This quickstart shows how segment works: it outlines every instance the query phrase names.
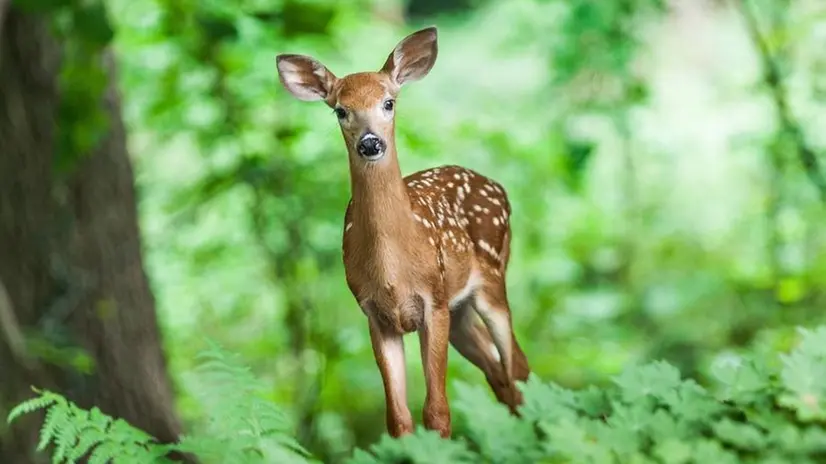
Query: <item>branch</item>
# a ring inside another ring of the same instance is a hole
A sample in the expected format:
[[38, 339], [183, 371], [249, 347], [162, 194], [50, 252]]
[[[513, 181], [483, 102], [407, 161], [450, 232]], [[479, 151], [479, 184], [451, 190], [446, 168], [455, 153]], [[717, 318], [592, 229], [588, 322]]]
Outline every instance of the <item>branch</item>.
[[25, 346], [25, 340], [16, 317], [12, 304], [11, 299], [1, 279], [0, 282], [0, 328], [2, 328], [2, 334], [13, 356], [22, 364], [30, 368], [33, 362], [28, 355]]
[[786, 133], [794, 141], [799, 159], [805, 172], [819, 193], [821, 201], [826, 205], [826, 177], [821, 171], [816, 153], [807, 143], [800, 125], [791, 113], [785, 87], [781, 77], [780, 67], [776, 59], [772, 54], [766, 39], [761, 32], [756, 17], [748, 4], [749, 0], [735, 0], [735, 6], [744, 18], [748, 32], [757, 48], [764, 72], [763, 77], [763, 83], [769, 87], [782, 132]]

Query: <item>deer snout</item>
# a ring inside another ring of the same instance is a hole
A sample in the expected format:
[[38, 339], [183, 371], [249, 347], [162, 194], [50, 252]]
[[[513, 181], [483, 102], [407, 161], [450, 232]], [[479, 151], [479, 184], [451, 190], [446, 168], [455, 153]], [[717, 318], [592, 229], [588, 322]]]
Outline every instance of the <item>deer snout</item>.
[[376, 135], [371, 133], [367, 133], [361, 137], [357, 145], [358, 153], [363, 157], [369, 160], [375, 160], [379, 158], [385, 153], [386, 145], [384, 141]]

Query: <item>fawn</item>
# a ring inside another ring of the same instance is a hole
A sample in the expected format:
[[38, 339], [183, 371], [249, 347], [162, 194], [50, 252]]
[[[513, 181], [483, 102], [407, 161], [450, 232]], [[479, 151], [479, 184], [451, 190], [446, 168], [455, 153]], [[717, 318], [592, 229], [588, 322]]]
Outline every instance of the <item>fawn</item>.
[[352, 196], [344, 217], [343, 254], [347, 285], [367, 318], [374, 355], [384, 383], [388, 433], [394, 438], [413, 431], [413, 420], [407, 404], [404, 335], [418, 330], [427, 391], [423, 414], [425, 427], [449, 438], [452, 430], [446, 387], [448, 343], [483, 372], [498, 400], [515, 414], [523, 399], [514, 381], [525, 381], [529, 374], [528, 362], [513, 333], [505, 282], [511, 236], [509, 222], [511, 211], [504, 187], [475, 171], [457, 166], [442, 166], [402, 177], [395, 146], [395, 100], [402, 86], [428, 75], [437, 57], [437, 28], [429, 27], [408, 35], [391, 52], [380, 71], [355, 73], [339, 78], [313, 57], [283, 53], [276, 58], [280, 82], [294, 97], [306, 101], [322, 100], [335, 111], [348, 153]]

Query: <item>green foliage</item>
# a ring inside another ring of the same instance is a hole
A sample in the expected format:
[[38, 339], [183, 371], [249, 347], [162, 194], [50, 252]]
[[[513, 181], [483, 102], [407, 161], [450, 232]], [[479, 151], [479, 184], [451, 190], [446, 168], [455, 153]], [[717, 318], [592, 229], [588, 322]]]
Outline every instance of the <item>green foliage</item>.
[[[458, 385], [453, 412], [466, 426], [467, 436], [446, 440], [420, 427], [414, 433], [395, 440], [385, 435], [367, 450], [356, 449], [347, 464], [411, 463], [416, 464], [541, 462], [640, 463], [815, 463], [826, 459], [826, 416], [822, 415], [826, 391], [826, 325], [813, 330], [800, 330], [801, 341], [791, 353], [773, 359], [756, 351], [720, 361], [714, 370], [716, 379], [711, 391], [680, 375], [679, 371], [664, 361], [628, 368], [607, 387], [570, 390], [532, 376], [522, 387], [525, 397], [519, 418], [512, 416], [480, 386]], [[54, 462], [79, 456], [90, 450], [97, 455], [151, 462], [172, 449], [190, 452], [207, 462], [300, 463], [311, 459], [289, 436], [288, 422], [278, 407], [259, 398], [260, 383], [228, 353], [214, 346], [201, 355], [203, 400], [209, 404], [210, 425], [203, 435], [184, 437], [178, 445], [158, 445], [142, 432], [95, 409], [87, 413], [59, 395], [47, 392], [16, 407], [9, 416], [9, 422], [24, 413], [45, 408], [49, 411], [41, 431], [41, 450], [50, 442], [55, 443]]]
[[250, 374], [249, 368], [239, 363], [236, 357], [213, 343], [210, 348], [199, 354], [200, 363], [193, 375], [202, 387], [197, 391], [208, 416], [206, 428], [199, 433], [183, 436], [177, 444], [160, 444], [145, 433], [120, 419], [114, 419], [96, 408], [86, 411], [60, 395], [52, 392], [35, 390], [39, 396], [20, 404], [11, 411], [8, 417], [9, 423], [24, 414], [46, 409], [46, 417], [40, 432], [39, 450], [44, 450], [50, 443], [54, 445], [52, 456], [55, 463], [71, 463], [90, 452], [90, 463], [122, 462], [131, 463], [169, 462], [165, 455], [173, 451], [191, 453], [208, 463], [254, 463], [277, 462], [288, 464], [308, 462], [307, 453], [290, 435], [291, 424], [282, 410], [263, 398], [263, 385]]
[[[778, 350], [787, 348], [794, 326], [821, 319], [826, 285], [826, 235], [822, 207], [809, 199], [806, 184], [788, 168], [798, 162], [768, 163], [764, 147], [775, 134], [755, 84], [761, 81], [748, 40], [739, 40], [742, 20], [715, 2], [688, 2], [673, 10], [658, 0], [519, 0], [466, 2], [450, 16], [400, 17], [405, 9], [422, 12], [430, 2], [391, 0], [257, 0], [186, 2], [175, 0], [15, 0], [15, 4], [52, 17], [57, 37], [64, 42], [57, 167], [68, 170], [106, 131], [100, 100], [107, 78], [99, 58], [106, 43], [117, 58], [119, 85], [136, 174], [146, 266], [157, 301], [181, 416], [188, 429], [220, 428], [198, 376], [190, 376], [198, 345], [204, 334], [241, 353], [257, 378], [268, 380], [266, 395], [294, 417], [297, 440], [326, 461], [337, 462], [378, 439], [383, 423], [382, 388], [362, 315], [346, 286], [340, 259], [342, 217], [349, 195], [346, 155], [335, 120], [326, 107], [294, 101], [279, 85], [273, 59], [278, 52], [316, 55], [338, 75], [378, 67], [397, 40], [417, 27], [434, 23], [440, 28], [440, 59], [424, 81], [404, 88], [398, 102], [397, 131], [401, 166], [405, 173], [443, 163], [459, 163], [496, 178], [506, 187], [513, 207], [513, 239], [507, 286], [517, 332], [535, 373], [574, 390], [590, 392], [588, 407], [602, 415], [613, 410], [603, 390], [584, 386], [603, 383], [627, 364], [663, 358], [702, 385], [733, 372], [716, 365], [714, 353], [760, 339]], [[784, 75], [794, 80], [789, 110], [803, 116], [813, 141], [821, 131], [824, 56], [821, 37], [816, 34], [817, 2], [762, 0], [755, 6], [777, 50], [785, 50]], [[519, 433], [506, 435], [463, 418], [484, 413], [471, 405], [457, 415], [457, 431], [481, 443], [470, 448], [491, 457], [520, 448], [525, 423], [502, 419]], [[723, 397], [766, 402], [767, 367], [744, 362], [735, 379], [718, 392]], [[407, 344], [411, 408], [418, 414], [424, 394], [416, 339]], [[449, 362], [449, 379], [475, 383], [480, 373], [454, 353]], [[35, 347], [60, 365], [72, 361], [87, 372], [85, 360], [41, 346]], [[653, 368], [618, 379], [617, 392], [661, 373]], [[484, 396], [451, 383], [451, 396]], [[788, 374], [799, 390], [808, 386], [794, 368]], [[790, 393], [788, 405], [806, 405], [807, 398]], [[685, 450], [683, 443], [670, 443], [661, 450]], [[559, 402], [542, 406], [564, 414]], [[820, 416], [817, 407], [800, 414]]]
[[[738, 17], [717, 2], [687, 2], [675, 10], [656, 0], [516, 0], [479, 2], [449, 17], [401, 18], [400, 12], [425, 5], [397, 0], [256, 0], [188, 2], [173, 0], [109, 0], [126, 119], [136, 170], [147, 267], [164, 327], [171, 371], [180, 385], [178, 403], [185, 424], [201, 424], [200, 385], [187, 377], [203, 334], [241, 353], [258, 378], [273, 379], [269, 397], [291, 410], [300, 441], [325, 461], [340, 462], [355, 447], [376, 441], [384, 423], [381, 385], [361, 312], [347, 289], [341, 262], [342, 217], [349, 196], [346, 154], [334, 116], [327, 107], [295, 101], [279, 85], [273, 58], [280, 52], [313, 54], [338, 75], [379, 67], [397, 40], [421, 25], [436, 24], [440, 31], [440, 57], [432, 73], [399, 95], [396, 128], [403, 173], [443, 163], [459, 163], [494, 177], [506, 187], [513, 207], [513, 238], [507, 285], [516, 331], [535, 373], [574, 390], [605, 381], [628, 364], [664, 358], [704, 386], [712, 380], [714, 353], [760, 338], [784, 350], [795, 326], [821, 319], [826, 283], [826, 237], [822, 207], [805, 196], [805, 183], [791, 177], [781, 193], [763, 148], [773, 132], [763, 100], [754, 87], [760, 76]], [[793, 2], [789, 7], [789, 76], [795, 80], [792, 110], [806, 114], [810, 133], [818, 137], [822, 112], [806, 87], [823, 88], [823, 38], [799, 28], [798, 16], [811, 25], [810, 2]], [[425, 395], [416, 339], [407, 343], [410, 406], [417, 415]], [[479, 371], [452, 352], [449, 363], [449, 379], [476, 382]], [[762, 0], [761, 15], [770, 16], [783, 1]], [[732, 390], [752, 388], [745, 379]]]
[[282, 410], [264, 398], [265, 386], [251, 374], [250, 369], [239, 362], [236, 355], [231, 355], [214, 344], [210, 349], [199, 354], [200, 363], [195, 374], [199, 389], [195, 392], [206, 413], [207, 421], [203, 434], [183, 437], [176, 449], [195, 454], [207, 462], [290, 462], [307, 453], [290, 435], [293, 425]]
[[7, 418], [9, 422], [23, 414], [42, 409], [47, 409], [44, 422], [40, 432], [40, 439], [37, 450], [41, 451], [51, 444], [53, 445], [52, 458], [53, 463], [73, 463], [85, 456], [90, 464], [104, 464], [113, 459], [117, 462], [162, 462], [161, 457], [166, 454], [166, 447], [158, 444], [147, 434], [122, 420], [113, 418], [103, 413], [95, 407], [88, 411], [80, 408], [60, 395], [52, 392], [34, 390], [41, 395], [19, 405], [12, 410]]

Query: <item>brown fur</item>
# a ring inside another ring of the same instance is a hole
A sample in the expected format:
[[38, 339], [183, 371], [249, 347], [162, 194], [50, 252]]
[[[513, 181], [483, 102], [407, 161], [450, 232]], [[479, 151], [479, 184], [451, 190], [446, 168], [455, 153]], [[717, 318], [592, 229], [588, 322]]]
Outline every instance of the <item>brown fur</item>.
[[375, 105], [386, 95], [392, 93], [396, 93], [388, 77], [379, 73], [365, 72], [348, 75], [339, 80], [332, 93], [335, 97], [339, 105], [347, 109], [359, 111], [369, 109]]
[[[393, 114], [382, 108], [387, 101], [395, 99], [402, 84], [422, 78], [432, 67], [437, 53], [435, 29], [429, 28], [408, 36], [391, 53], [381, 71], [359, 73], [328, 80], [332, 73], [309, 57], [278, 58], [282, 84], [297, 96], [324, 100], [329, 106], [347, 111], [340, 125], [349, 155], [352, 197], [344, 217], [343, 256], [347, 284], [367, 318], [376, 361], [383, 379], [387, 406], [387, 424], [390, 435], [397, 436], [413, 431], [413, 422], [407, 404], [402, 335], [415, 331], [419, 333], [427, 390], [423, 419], [426, 427], [446, 437], [451, 434], [450, 413], [446, 390], [447, 347], [450, 342], [462, 355], [483, 371], [497, 398], [515, 413], [522, 399], [514, 381], [527, 379], [530, 370], [527, 361], [513, 334], [504, 278], [510, 253], [510, 206], [504, 187], [479, 173], [457, 166], [442, 166], [402, 177], [396, 152]], [[387, 143], [385, 154], [376, 161], [367, 161], [358, 154], [356, 143], [366, 132], [374, 133]]]

